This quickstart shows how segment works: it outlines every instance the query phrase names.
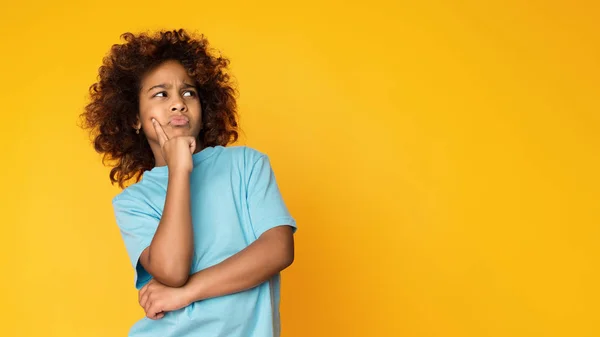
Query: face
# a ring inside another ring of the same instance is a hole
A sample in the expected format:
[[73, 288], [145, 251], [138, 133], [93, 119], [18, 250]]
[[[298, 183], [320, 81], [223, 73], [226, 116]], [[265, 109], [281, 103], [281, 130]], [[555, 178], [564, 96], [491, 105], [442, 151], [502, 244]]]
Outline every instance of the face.
[[153, 150], [159, 149], [157, 134], [152, 124], [153, 117], [158, 121], [169, 138], [180, 136], [188, 136], [197, 137], [202, 127], [201, 112], [201, 107], [197, 90], [194, 86], [194, 82], [182, 65], [176, 61], [166, 61], [148, 73], [142, 78], [139, 96], [139, 105], [140, 113], [137, 128], [141, 127]]

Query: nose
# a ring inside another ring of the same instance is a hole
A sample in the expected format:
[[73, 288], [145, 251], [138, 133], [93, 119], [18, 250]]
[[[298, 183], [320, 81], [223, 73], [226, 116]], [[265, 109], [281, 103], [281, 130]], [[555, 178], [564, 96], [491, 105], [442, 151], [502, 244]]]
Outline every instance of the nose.
[[174, 101], [171, 107], [171, 111], [173, 112], [178, 111], [183, 112], [187, 111], [187, 107], [184, 102], [180, 99], [179, 99], [175, 101]]

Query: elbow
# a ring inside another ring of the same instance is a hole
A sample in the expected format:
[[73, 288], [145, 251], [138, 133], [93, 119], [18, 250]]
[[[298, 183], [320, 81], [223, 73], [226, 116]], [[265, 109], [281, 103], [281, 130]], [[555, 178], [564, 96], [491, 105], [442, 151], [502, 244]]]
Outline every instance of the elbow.
[[288, 226], [283, 226], [279, 228], [279, 232], [280, 236], [278, 241], [279, 243], [279, 254], [282, 268], [280, 269], [282, 270], [287, 268], [293, 264], [295, 257], [295, 247], [293, 235], [293, 231], [292, 227]]
[[172, 287], [180, 287], [184, 286], [187, 282], [189, 278], [189, 273], [190, 269], [188, 265], [183, 266], [179, 265], [165, 271], [165, 275], [169, 281], [165, 285]]
[[290, 249], [286, 249], [284, 253], [280, 256], [282, 256], [281, 261], [281, 270], [283, 270], [287, 268], [293, 264], [294, 260], [294, 250], [292, 246]]
[[294, 261], [294, 255], [293, 252], [286, 262], [286, 268], [292, 265]]
[[281, 270], [285, 269], [292, 265], [294, 261], [295, 257], [295, 247], [293, 237], [290, 233], [286, 233], [287, 235], [279, 242], [281, 243], [279, 252], [281, 266]]
[[175, 287], [175, 288], [184, 286], [188, 281], [190, 274], [190, 267], [191, 261], [188, 263], [181, 263], [181, 261], [172, 259], [166, 261], [162, 259], [158, 261], [150, 257], [154, 257], [148, 252], [147, 263], [154, 272], [153, 276], [156, 280], [165, 285], [171, 287]]
[[164, 283], [163, 284], [170, 287], [175, 288], [183, 287], [187, 282], [189, 278], [188, 276], [184, 276], [186, 277], [171, 278]]
[[184, 286], [187, 282], [189, 278], [189, 273], [186, 271], [176, 271], [165, 271], [161, 277], [157, 277], [157, 280], [161, 283], [169, 287], [178, 288]]
[[190, 269], [189, 265], [185, 264], [171, 263], [162, 266], [156, 276], [157, 280], [163, 284], [167, 286], [176, 288], [184, 286], [187, 282], [189, 278], [189, 273]]

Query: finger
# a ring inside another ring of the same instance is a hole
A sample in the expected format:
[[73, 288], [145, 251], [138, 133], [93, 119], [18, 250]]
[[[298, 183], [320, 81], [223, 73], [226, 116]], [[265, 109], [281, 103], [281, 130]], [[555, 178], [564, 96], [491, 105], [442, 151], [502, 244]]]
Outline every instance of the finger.
[[169, 138], [159, 122], [155, 119], [153, 117], [153, 125], [155, 129], [158, 139], [161, 145], [162, 146], [165, 142], [169, 140]]
[[163, 315], [164, 314], [162, 310], [159, 307], [155, 306], [151, 309], [151, 311], [153, 315], [154, 319], [159, 319], [159, 315]]
[[150, 295], [151, 294], [147, 293], [143, 295], [140, 300], [140, 306], [144, 308], [145, 308], [149, 301]]
[[152, 121], [152, 123], [153, 125], [159, 141], [160, 146], [162, 147], [167, 140], [170, 140], [164, 131], [164, 130], [160, 124], [157, 120], [153, 118]]
[[144, 307], [144, 311], [145, 311], [148, 318], [152, 318], [153, 317], [149, 314], [151, 313], [150, 310], [152, 306], [152, 301], [148, 300], [150, 301], [147, 301]]
[[152, 319], [158, 319], [158, 314], [162, 313], [162, 311], [159, 307], [159, 305], [155, 302], [150, 306], [148, 311], [147, 312], [147, 316]]
[[141, 303], [141, 301], [144, 295], [147, 291], [148, 287], [149, 284], [146, 284], [146, 285], [142, 287], [138, 293], [138, 302]]

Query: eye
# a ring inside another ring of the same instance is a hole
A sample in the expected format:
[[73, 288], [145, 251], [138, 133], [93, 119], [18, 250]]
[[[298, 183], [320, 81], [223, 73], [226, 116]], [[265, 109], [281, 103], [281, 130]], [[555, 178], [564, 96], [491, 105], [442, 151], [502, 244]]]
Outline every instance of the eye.
[[186, 91], [184, 91], [183, 96], [186, 97], [192, 97], [196, 96], [196, 93], [194, 91], [188, 90]]
[[159, 92], [152, 96], [155, 97], [166, 97], [167, 93], [164, 91], [160, 91], [162, 92]]

